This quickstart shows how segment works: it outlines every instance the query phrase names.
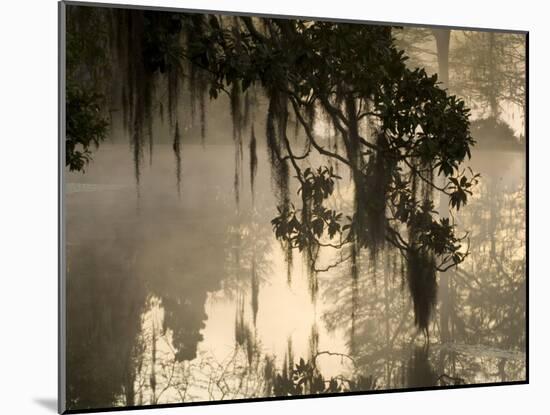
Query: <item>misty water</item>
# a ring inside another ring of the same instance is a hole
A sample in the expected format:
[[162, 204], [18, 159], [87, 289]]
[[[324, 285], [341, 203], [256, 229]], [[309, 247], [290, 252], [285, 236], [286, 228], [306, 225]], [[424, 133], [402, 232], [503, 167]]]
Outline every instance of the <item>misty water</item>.
[[[263, 397], [271, 375], [294, 363], [313, 360], [325, 378], [361, 375], [369, 377], [372, 390], [525, 380], [525, 152], [474, 149], [470, 166], [483, 176], [467, 206], [455, 216], [462, 229], [470, 230], [470, 256], [455, 270], [447, 272], [448, 287], [440, 299], [449, 311], [450, 333], [444, 342], [440, 334], [440, 302], [431, 323], [429, 343], [415, 327], [410, 297], [402, 280], [402, 266], [398, 253], [382, 251], [376, 258], [362, 257], [358, 282], [352, 282], [348, 263], [329, 267], [341, 253], [327, 247], [321, 254], [319, 268], [330, 268], [317, 274], [318, 292], [312, 293], [310, 275], [296, 252], [290, 271], [282, 249], [273, 232], [271, 222], [277, 213], [266, 149], [258, 145], [258, 169], [252, 198], [247, 151], [238, 176], [239, 203], [235, 196], [235, 149], [228, 135], [227, 144], [185, 144], [181, 147], [181, 183], [178, 191], [174, 153], [170, 144], [155, 144], [151, 164], [145, 154], [139, 182], [136, 186], [132, 150], [120, 139], [102, 144], [84, 173], [66, 173], [67, 336], [68, 398], [83, 408]], [[349, 178], [344, 175], [337, 192], [342, 201], [349, 197]]]

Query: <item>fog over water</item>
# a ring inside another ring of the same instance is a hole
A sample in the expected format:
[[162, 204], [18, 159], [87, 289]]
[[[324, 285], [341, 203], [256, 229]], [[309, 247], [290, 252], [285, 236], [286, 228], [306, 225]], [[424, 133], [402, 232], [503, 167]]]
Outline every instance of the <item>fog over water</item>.
[[[524, 154], [513, 152], [476, 152], [471, 165], [482, 174], [485, 191], [458, 216], [468, 226], [478, 247], [463, 268], [477, 272], [474, 282], [454, 282], [457, 330], [450, 344], [440, 345], [436, 336], [428, 353], [413, 330], [410, 302], [402, 288], [399, 272], [384, 263], [375, 271], [362, 271], [356, 311], [350, 310], [352, 285], [346, 266], [337, 267], [322, 274], [319, 295], [312, 300], [308, 287], [308, 273], [297, 256], [289, 284], [284, 254], [269, 225], [276, 212], [265, 149], [259, 149], [255, 201], [253, 206], [249, 182], [243, 183], [239, 208], [235, 203], [233, 183], [233, 146], [213, 145], [183, 145], [181, 195], [176, 192], [173, 151], [169, 145], [155, 146], [154, 163], [144, 168], [138, 194], [132, 168], [132, 156], [126, 144], [105, 144], [98, 150], [85, 174], [67, 174], [67, 250], [69, 363], [80, 362], [68, 379], [82, 391], [89, 391], [88, 401], [105, 405], [113, 399], [124, 402], [123, 392], [133, 386], [135, 403], [178, 401], [182, 392], [188, 400], [228, 399], [252, 396], [264, 385], [260, 375], [244, 369], [250, 357], [261, 362], [264, 356], [273, 356], [275, 364], [282, 365], [290, 349], [295, 358], [308, 357], [315, 350], [348, 355], [351, 343], [362, 344], [355, 355], [365, 372], [376, 374], [378, 387], [387, 388], [436, 385], [441, 374], [463, 378], [467, 383], [519, 380], [525, 377], [524, 272], [513, 264], [504, 264], [513, 271], [502, 281], [484, 273], [493, 235], [505, 235], [512, 240], [498, 239], [496, 250], [501, 261], [524, 260], [523, 224], [509, 220], [523, 216]], [[329, 354], [318, 356], [319, 369], [327, 376], [348, 375], [357, 369], [351, 359]], [[236, 347], [236, 324], [242, 317], [248, 338]], [[229, 386], [213, 386], [209, 383], [226, 369]], [[490, 214], [498, 215], [498, 234], [492, 228]], [[356, 313], [355, 334], [350, 333], [350, 315]], [[481, 307], [484, 315], [478, 319], [473, 313], [474, 307]], [[394, 340], [389, 348], [382, 342], [385, 335]], [[156, 379], [154, 392], [150, 381], [153, 366]], [[82, 365], [93, 374], [81, 378]], [[246, 388], [239, 384], [245, 380], [251, 384]], [[328, 263], [334, 253], [326, 252]], [[511, 297], [503, 302], [503, 293]]]
[[526, 380], [526, 192], [524, 35], [361, 25], [93, 8], [74, 7], [69, 14], [66, 165], [64, 194], [66, 271], [66, 405], [72, 410], [189, 402], [514, 382]]

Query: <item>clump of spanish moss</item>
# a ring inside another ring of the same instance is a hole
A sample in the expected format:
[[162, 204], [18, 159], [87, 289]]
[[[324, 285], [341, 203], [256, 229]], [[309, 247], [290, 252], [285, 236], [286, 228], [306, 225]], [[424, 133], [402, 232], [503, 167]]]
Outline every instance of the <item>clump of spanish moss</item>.
[[[420, 229], [425, 219], [425, 215], [416, 215], [409, 224], [409, 240], [410, 248], [407, 253], [406, 262], [406, 277], [407, 283], [413, 302], [413, 306], [415, 318], [415, 325], [427, 335], [429, 335], [428, 327], [432, 312], [435, 306], [437, 298], [437, 282], [436, 275], [437, 271], [435, 254], [430, 250], [421, 246], [423, 245], [419, 242], [420, 236]], [[429, 170], [429, 166], [425, 166], [417, 159], [411, 160], [414, 171], [411, 170], [410, 176], [412, 200], [415, 205], [418, 195], [423, 201], [425, 207], [431, 205], [431, 190], [427, 189], [426, 182], [419, 182], [418, 174], [416, 172], [423, 170], [424, 177], [432, 178], [431, 174], [424, 171]]]
[[240, 85], [237, 81], [232, 86], [230, 94], [230, 110], [232, 118], [233, 134], [233, 139], [235, 147], [235, 160], [234, 183], [235, 198], [237, 206], [239, 206], [240, 192], [240, 175], [242, 171], [243, 151], [242, 138], [243, 120], [241, 108], [241, 103], [242, 97]]
[[205, 145], [206, 127], [206, 105], [205, 100], [208, 84], [208, 80], [205, 71], [199, 68], [194, 64], [190, 62], [188, 66], [189, 67], [188, 71], [189, 77], [188, 82], [188, 86], [190, 102], [190, 112], [191, 122], [194, 124], [196, 117], [196, 109], [198, 104], [199, 116], [199, 120], [201, 143]]
[[411, 249], [408, 254], [407, 261], [407, 280], [409, 289], [413, 302], [413, 306], [416, 326], [428, 334], [428, 327], [431, 315], [436, 303], [437, 294], [436, 266], [434, 256], [425, 250], [419, 249]]
[[193, 62], [195, 55], [196, 44], [200, 44], [202, 38], [205, 34], [208, 25], [206, 21], [206, 15], [195, 14], [189, 17], [188, 25], [184, 25], [184, 36], [186, 44], [186, 50], [190, 53], [192, 57], [187, 66], [188, 86], [190, 102], [190, 108], [191, 122], [194, 123], [195, 119], [197, 103], [199, 107], [200, 126], [201, 140], [204, 144], [205, 132], [205, 96], [208, 84], [207, 73], [202, 69], [203, 63], [197, 64], [197, 62]]
[[386, 215], [386, 208], [387, 196], [391, 179], [393, 163], [386, 155], [385, 151], [388, 145], [385, 136], [378, 133], [376, 143], [377, 149], [371, 156], [366, 171], [364, 183], [364, 194], [359, 196], [365, 199], [360, 202], [364, 206], [365, 212], [365, 229], [363, 242], [369, 249], [374, 261], [376, 258], [376, 253], [384, 247], [386, 239], [386, 230], [388, 225]]
[[233, 131], [233, 140], [238, 143], [240, 143], [242, 138], [242, 132], [243, 118], [241, 110], [241, 103], [242, 97], [240, 85], [237, 81], [232, 86], [230, 93], [230, 110], [232, 119]]
[[254, 127], [252, 125], [251, 131], [251, 135], [249, 145], [250, 172], [250, 179], [251, 191], [253, 202], [254, 200], [254, 186], [255, 178], [257, 171], [257, 166], [258, 162], [256, 145], [257, 147], [256, 139], [254, 131]]
[[151, 45], [146, 34], [150, 29], [153, 17], [152, 15], [140, 10], [124, 10], [120, 9], [113, 12], [110, 16], [112, 58], [117, 66], [116, 76], [118, 85], [123, 85], [120, 92], [120, 101], [122, 108], [122, 121], [124, 129], [128, 132], [133, 150], [134, 160], [135, 181], [139, 185], [143, 149], [145, 142], [144, 136], [148, 136], [148, 144], [149, 160], [151, 164], [153, 152], [153, 97], [155, 93], [155, 75], [156, 67], [152, 66], [150, 59]]
[[287, 209], [289, 201], [289, 167], [286, 160], [283, 157], [283, 149], [282, 138], [280, 134], [282, 130], [281, 121], [284, 121], [281, 113], [283, 110], [279, 94], [274, 94], [270, 97], [266, 123], [266, 135], [268, 152], [272, 175], [272, 179], [278, 198], [279, 205]]
[[181, 139], [179, 129], [179, 124], [176, 120], [175, 131], [174, 130], [173, 144], [173, 150], [175, 155], [176, 161], [176, 175], [178, 195], [180, 194], [181, 188]]
[[133, 156], [134, 166], [134, 175], [136, 183], [139, 188], [140, 178], [141, 173], [140, 169], [142, 153], [142, 149], [140, 136], [137, 132], [133, 132], [133, 139], [131, 143]]
[[250, 102], [251, 102], [250, 94], [249, 90], [244, 93], [244, 97], [243, 106], [244, 106], [243, 111], [242, 122], [243, 126], [247, 126], [250, 122], [251, 116], [251, 110], [250, 106], [251, 106]]
[[[168, 74], [166, 78], [167, 83], [168, 99], [167, 97], [168, 105], [168, 118], [170, 126], [175, 124], [176, 118], [176, 110], [178, 106], [178, 101], [181, 81], [179, 71], [175, 70], [171, 70]], [[161, 105], [161, 119], [165, 118], [163, 117], [164, 109]]]
[[283, 247], [285, 255], [285, 260], [287, 267], [287, 282], [290, 286], [292, 280], [293, 256], [292, 247], [290, 243], [288, 242], [287, 241]]
[[[287, 161], [284, 157], [284, 141], [286, 137], [287, 107], [286, 99], [280, 93], [274, 92], [269, 95], [269, 102], [266, 123], [266, 136], [268, 157], [271, 168], [271, 178], [275, 193], [277, 197], [279, 209], [288, 213], [290, 200], [289, 191], [289, 167]], [[293, 261], [293, 253], [291, 244], [288, 242], [282, 242], [282, 247], [285, 253], [285, 258], [287, 266], [287, 282], [291, 284], [291, 277]]]

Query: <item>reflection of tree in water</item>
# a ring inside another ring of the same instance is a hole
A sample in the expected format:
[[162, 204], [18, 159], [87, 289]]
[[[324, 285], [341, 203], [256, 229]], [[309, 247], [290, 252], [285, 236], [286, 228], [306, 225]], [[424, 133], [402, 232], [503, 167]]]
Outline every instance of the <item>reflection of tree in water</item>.
[[[223, 222], [212, 223], [183, 223], [176, 221], [168, 221], [165, 229], [160, 229], [160, 224], [155, 224], [154, 229], [147, 230], [147, 237], [143, 244], [143, 253], [139, 263], [139, 271], [148, 280], [150, 292], [160, 299], [164, 311], [163, 330], [171, 329], [178, 360], [188, 360], [195, 358], [197, 343], [202, 340], [201, 330], [207, 317], [204, 309], [208, 292], [218, 290], [224, 271], [224, 260], [218, 254], [223, 248], [223, 241], [217, 240], [207, 243], [205, 242], [218, 233], [215, 228]], [[186, 238], [185, 235], [199, 227], [205, 238]], [[199, 260], [208, 257], [208, 261]]]
[[251, 303], [255, 317], [258, 310], [258, 298], [260, 285], [272, 271], [271, 265], [268, 258], [271, 252], [273, 241], [268, 219], [269, 215], [266, 205], [260, 207], [246, 210], [240, 209], [234, 223], [228, 226], [224, 236], [225, 240], [225, 276], [222, 282], [222, 291], [217, 296], [222, 295], [226, 298], [234, 298], [244, 291], [251, 293]]
[[357, 262], [361, 271], [356, 281], [351, 278], [345, 266], [322, 281], [327, 288], [322, 295], [335, 306], [325, 312], [324, 319], [329, 330], [346, 329], [349, 347], [359, 365], [378, 379], [385, 387], [392, 386], [392, 379], [397, 375], [401, 362], [401, 347], [414, 340], [416, 332], [410, 317], [412, 311], [411, 302], [404, 291], [405, 276], [398, 253], [394, 255], [383, 253], [375, 261], [367, 255], [362, 255]]
[[[104, 208], [101, 204], [90, 213], [90, 217], [76, 221], [71, 215], [68, 255], [69, 342], [68, 347], [68, 395], [71, 408], [106, 407], [123, 403], [127, 405], [162, 402], [167, 396], [180, 400], [168, 392], [185, 391], [191, 369], [188, 361], [197, 358], [197, 345], [203, 338], [201, 333], [207, 318], [205, 307], [208, 294], [222, 289], [225, 294], [250, 298], [250, 305], [255, 315], [259, 309], [258, 296], [261, 283], [269, 269], [268, 259], [270, 230], [268, 224], [262, 229], [255, 220], [236, 219], [231, 203], [218, 202], [221, 215], [208, 217], [196, 210], [185, 214], [173, 209], [165, 209], [162, 221], [143, 220], [140, 215], [148, 216], [147, 205], [144, 200], [141, 212], [111, 212], [108, 221], [103, 215]], [[95, 203], [92, 194], [80, 193], [77, 204]], [[189, 233], [204, 237], [188, 238]], [[247, 360], [251, 361], [253, 353], [247, 353]], [[240, 261], [235, 263], [235, 251]]]
[[464, 209], [457, 218], [464, 229], [470, 229], [470, 255], [462, 265], [451, 274], [448, 300], [450, 312], [450, 342], [439, 346], [440, 336], [439, 320], [431, 322], [432, 345], [430, 351], [410, 351], [417, 334], [408, 317], [411, 312], [410, 300], [401, 292], [404, 280], [399, 259], [385, 252], [376, 264], [368, 257], [362, 256], [359, 261], [360, 275], [356, 282], [345, 267], [324, 279], [325, 297], [335, 305], [323, 316], [329, 329], [346, 328], [348, 335], [350, 348], [358, 363], [375, 376], [386, 387], [419, 386], [417, 381], [410, 380], [410, 369], [423, 362], [425, 373], [434, 372], [432, 385], [455, 383], [457, 379], [472, 382], [504, 381], [522, 379], [526, 373], [522, 353], [525, 347], [525, 197], [524, 189], [516, 185], [498, 186], [492, 180], [480, 187], [479, 193], [472, 201], [472, 205]]
[[[140, 330], [140, 317], [146, 296], [145, 288], [137, 278], [132, 258], [116, 249], [116, 245], [102, 244], [91, 250], [89, 245], [84, 244], [80, 246], [70, 247], [67, 293], [67, 370], [68, 388], [67, 392], [69, 408], [105, 407], [111, 406], [119, 396], [132, 389], [134, 370], [132, 362], [139, 350], [136, 340]], [[131, 393], [126, 398], [127, 403], [132, 401]], [[116, 259], [111, 254], [116, 251]]]
[[461, 217], [465, 227], [471, 228], [471, 256], [457, 271], [454, 280], [455, 302], [459, 304], [467, 304], [469, 307], [453, 306], [452, 328], [455, 332], [455, 337], [462, 338], [468, 343], [481, 343], [508, 350], [524, 350], [525, 346], [525, 265], [525, 193], [522, 187], [507, 189], [500, 188], [489, 182], [485, 189]]
[[[265, 368], [264, 373], [266, 381], [268, 396], [285, 396], [310, 395], [356, 391], [368, 391], [376, 388], [376, 379], [372, 376], [368, 376], [358, 369], [354, 360], [350, 355], [323, 350], [319, 350], [319, 335], [317, 325], [313, 324], [309, 338], [309, 352], [306, 358], [295, 359], [291, 337], [288, 341], [287, 350], [280, 366], [276, 367], [275, 356], [266, 358], [269, 363]], [[327, 357], [340, 360], [341, 365], [340, 374], [329, 376], [324, 375], [319, 360], [323, 357]]]

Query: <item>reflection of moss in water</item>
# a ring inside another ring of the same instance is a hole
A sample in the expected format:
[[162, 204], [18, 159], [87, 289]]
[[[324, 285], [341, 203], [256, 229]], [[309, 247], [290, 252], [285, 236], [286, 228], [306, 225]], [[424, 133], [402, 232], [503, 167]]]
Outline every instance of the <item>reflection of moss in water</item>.
[[237, 301], [237, 307], [235, 319], [235, 339], [236, 347], [245, 350], [249, 365], [252, 365], [252, 363], [257, 354], [256, 335], [245, 320], [244, 296], [240, 295]]
[[286, 108], [286, 103], [280, 95], [275, 94], [270, 97], [266, 123], [266, 136], [269, 159], [272, 171], [272, 180], [276, 188], [279, 206], [287, 209], [289, 201], [289, 168], [287, 162], [282, 157], [283, 153], [283, 138], [279, 132], [286, 131], [286, 118], [281, 114], [282, 108]]
[[140, 317], [146, 294], [142, 284], [124, 277], [132, 272], [132, 261], [120, 251], [116, 260], [108, 254], [110, 248], [117, 249], [106, 245], [92, 250], [85, 243], [70, 251], [71, 267], [68, 273], [67, 297], [67, 404], [69, 409], [83, 409], [97, 407], [109, 407], [124, 394], [129, 403], [133, 398], [129, 385], [133, 384], [134, 370], [134, 361], [139, 344], [136, 340], [138, 336]]
[[280, 371], [272, 369], [271, 365], [266, 375], [272, 376], [266, 384], [272, 385], [272, 390], [269, 396], [287, 396], [310, 395], [356, 391], [368, 391], [376, 388], [376, 380], [371, 376], [364, 376], [357, 373], [348, 378], [341, 375], [330, 377], [325, 377], [316, 365], [316, 359], [321, 353], [317, 353], [306, 361], [302, 358], [294, 365], [288, 363], [289, 359], [285, 356], [282, 369]]
[[[525, 252], [524, 193], [522, 188], [504, 188], [491, 192], [482, 184], [479, 189], [479, 194], [457, 217], [463, 227], [471, 230], [471, 254], [453, 274], [450, 287], [451, 317], [451, 333], [453, 341], [470, 343], [469, 353], [446, 353], [439, 356], [432, 344], [439, 342], [440, 333], [436, 324], [431, 326], [432, 351], [429, 356], [438, 377], [443, 375], [465, 379], [465, 383], [523, 380], [525, 375], [525, 362], [517, 358], [504, 355], [507, 351], [523, 351], [525, 343]], [[336, 274], [327, 275], [322, 281], [325, 288], [324, 297], [335, 304], [323, 317], [330, 329], [350, 327], [349, 315], [355, 316], [351, 338], [358, 347], [351, 349], [361, 366], [378, 377], [383, 387], [400, 387], [406, 384], [406, 371], [402, 372], [403, 378], [399, 378], [397, 368], [406, 366], [409, 344], [415, 340], [415, 331], [410, 322], [410, 305], [399, 287], [399, 279], [389, 278], [390, 288], [387, 294], [380, 285], [375, 286], [367, 276], [374, 271], [365, 255], [360, 255], [361, 275], [358, 280], [359, 292], [356, 311], [353, 306], [354, 288], [345, 266], [336, 269]], [[378, 266], [378, 272], [399, 276], [402, 267], [397, 258], [387, 260], [383, 267]], [[389, 320], [390, 338], [386, 337], [382, 322]], [[499, 355], [486, 355], [490, 348], [500, 349]], [[383, 307], [386, 294], [390, 306], [387, 310]]]
[[260, 306], [258, 300], [261, 286], [272, 271], [272, 266], [270, 258], [273, 243], [271, 229], [265, 224], [269, 221], [262, 219], [267, 215], [266, 208], [262, 203], [252, 208], [243, 208], [238, 211], [235, 222], [226, 227], [224, 245], [224, 277], [222, 283], [223, 291], [214, 295], [231, 299], [242, 293], [250, 293], [250, 303], [255, 320]]
[[428, 360], [428, 349], [419, 347], [417, 347], [411, 355], [407, 365], [407, 378], [406, 385], [409, 387], [430, 387], [436, 385], [438, 377]]
[[317, 354], [319, 351], [319, 333], [317, 325], [317, 323], [314, 323], [311, 328], [311, 330], [308, 341], [309, 351], [309, 356], [310, 360], [314, 359], [314, 358]]
[[526, 342], [525, 323], [526, 278], [525, 245], [525, 195], [522, 187], [508, 189], [504, 187], [499, 187], [488, 177], [478, 198], [460, 216], [465, 226], [470, 226], [472, 254], [457, 271], [454, 280], [454, 294], [460, 304], [467, 304], [469, 308], [457, 307], [453, 316], [455, 336], [468, 344], [480, 344], [505, 350], [524, 351]]
[[259, 280], [258, 275], [256, 271], [256, 261], [254, 256], [252, 261], [251, 272], [251, 304], [253, 316], [254, 325], [256, 325], [256, 321], [259, 307], [258, 301], [259, 291]]

